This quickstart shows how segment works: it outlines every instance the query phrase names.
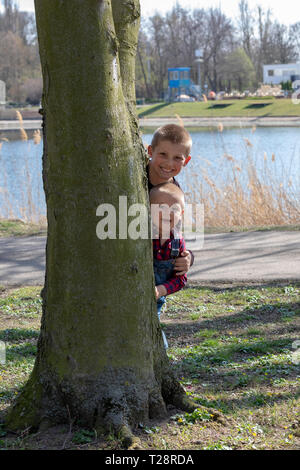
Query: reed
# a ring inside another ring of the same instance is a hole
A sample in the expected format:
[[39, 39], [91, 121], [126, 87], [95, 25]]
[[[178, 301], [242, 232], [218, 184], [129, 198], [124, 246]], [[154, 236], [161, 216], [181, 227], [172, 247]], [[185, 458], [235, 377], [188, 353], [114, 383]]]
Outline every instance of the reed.
[[[0, 183], [0, 219], [19, 219], [28, 224], [33, 224], [38, 228], [43, 229], [46, 225], [46, 217], [42, 212], [43, 205], [42, 200], [43, 194], [41, 195], [39, 189], [41, 181], [37, 181], [42, 176], [39, 174], [33, 174], [29, 167], [38, 168], [38, 160], [40, 157], [40, 151], [32, 152], [32, 142], [29, 140], [28, 135], [23, 126], [23, 119], [20, 111], [16, 111], [16, 116], [20, 124], [20, 140], [23, 142], [24, 148], [21, 165], [12, 158], [10, 162], [10, 178], [14, 177], [14, 184], [20, 188], [19, 198], [15, 198], [9, 191], [8, 176], [6, 167], [1, 160], [1, 150], [3, 145], [9, 145], [9, 139], [5, 137], [1, 137], [0, 150], [0, 164], [1, 168]], [[41, 140], [41, 135], [39, 129], [33, 132], [33, 141], [34, 145], [38, 145]], [[24, 171], [20, 171], [22, 166]], [[37, 201], [36, 205], [33, 200]]]
[[23, 118], [21, 112], [18, 110], [14, 111], [16, 112], [16, 116], [22, 126], [23, 120]]
[[34, 131], [33, 136], [33, 141], [35, 145], [38, 145], [40, 143], [41, 139], [41, 134], [39, 129], [38, 129]]
[[21, 140], [24, 141], [28, 141], [28, 136], [23, 126], [23, 118], [21, 112], [18, 110], [16, 110], [16, 116], [18, 120], [20, 123], [20, 132]]
[[[206, 228], [213, 227], [248, 227], [288, 225], [300, 224], [300, 209], [299, 188], [294, 187], [292, 179], [280, 182], [274, 175], [273, 165], [276, 157], [272, 155], [270, 163], [264, 153], [264, 172], [259, 172], [250, 153], [243, 164], [237, 164], [237, 160], [231, 155], [224, 153], [223, 158], [222, 171], [216, 175], [215, 166], [211, 162], [208, 167], [201, 170], [201, 178], [203, 182], [199, 183], [199, 175], [188, 175], [188, 188], [186, 200], [191, 203], [202, 203], [204, 207], [204, 223]], [[251, 142], [247, 140], [246, 145], [251, 148]]]

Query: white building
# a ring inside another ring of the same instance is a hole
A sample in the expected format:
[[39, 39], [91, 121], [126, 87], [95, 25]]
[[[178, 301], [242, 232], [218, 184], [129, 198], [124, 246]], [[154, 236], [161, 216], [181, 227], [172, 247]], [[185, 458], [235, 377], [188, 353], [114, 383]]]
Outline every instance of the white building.
[[300, 62], [296, 63], [288, 64], [271, 64], [263, 66], [263, 80], [264, 84], [272, 84], [274, 85], [291, 80], [292, 82], [300, 79]]

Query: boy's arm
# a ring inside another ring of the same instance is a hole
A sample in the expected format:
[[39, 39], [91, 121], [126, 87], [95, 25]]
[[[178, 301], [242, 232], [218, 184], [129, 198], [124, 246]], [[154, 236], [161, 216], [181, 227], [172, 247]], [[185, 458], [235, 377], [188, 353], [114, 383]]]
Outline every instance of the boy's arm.
[[167, 291], [164, 285], [162, 283], [161, 285], [155, 286], [155, 291], [156, 299], [158, 299], [163, 296], [167, 295]]
[[178, 291], [184, 287], [187, 281], [187, 279], [186, 275], [175, 275], [175, 276], [169, 279], [169, 280], [162, 284], [158, 286], [156, 286], [159, 291], [159, 287], [164, 287], [166, 292], [166, 293], [161, 295], [169, 295], [174, 293]]
[[178, 275], [186, 274], [187, 273], [194, 262], [194, 256], [191, 250], [185, 250], [185, 251], [181, 253], [180, 257], [177, 258], [176, 261], [174, 268]]
[[[187, 281], [187, 277], [186, 274], [176, 274], [174, 271], [174, 276], [169, 279], [164, 283], [158, 286], [156, 286], [158, 290], [164, 288], [165, 293], [163, 293], [159, 296], [164, 295], [169, 295], [178, 291], [184, 287]], [[180, 248], [179, 246], [180, 254], [185, 252], [185, 248], [186, 250], [184, 238], [183, 240], [182, 238], [180, 241]]]
[[190, 255], [190, 268], [194, 263], [194, 255], [192, 251], [190, 250], [188, 250], [188, 251]]

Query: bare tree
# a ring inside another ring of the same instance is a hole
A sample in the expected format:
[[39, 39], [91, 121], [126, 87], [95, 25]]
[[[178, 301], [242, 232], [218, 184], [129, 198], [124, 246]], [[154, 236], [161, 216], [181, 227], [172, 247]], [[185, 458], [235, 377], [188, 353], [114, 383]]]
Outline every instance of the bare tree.
[[297, 60], [299, 60], [300, 58], [300, 22], [296, 22], [290, 26], [289, 34], [294, 47], [295, 52], [297, 56]]
[[295, 45], [293, 41], [293, 36], [291, 32], [287, 26], [279, 23], [278, 21], [275, 21], [272, 26], [271, 35], [271, 45], [272, 43], [271, 51], [271, 55], [273, 58], [273, 62], [277, 61], [280, 63], [287, 63], [295, 61], [297, 58], [297, 54]]
[[137, 96], [145, 96], [149, 99], [152, 98], [152, 82], [150, 61], [149, 52], [149, 46], [145, 32], [140, 28], [139, 35], [137, 50], [136, 73], [136, 90]]
[[167, 68], [170, 64], [167, 43], [168, 45], [168, 35], [165, 19], [158, 13], [149, 19], [149, 29], [150, 35], [148, 48], [152, 55], [151, 68], [153, 73], [151, 76], [157, 97], [161, 97], [163, 91], [165, 87], [164, 85], [167, 79]]
[[238, 24], [238, 30], [242, 41], [243, 47], [247, 55], [252, 59], [253, 57], [253, 47], [254, 31], [255, 21], [253, 13], [250, 9], [249, 5], [247, 0], [241, 0], [239, 3], [239, 16], [237, 24]]
[[36, 35], [34, 16], [34, 14], [28, 12], [20, 11], [17, 3], [12, 0], [2, 0], [2, 2], [4, 9], [2, 14], [0, 14], [0, 31], [8, 32], [12, 32], [18, 36], [23, 40], [25, 44], [28, 44]]
[[34, 15], [27, 12], [23, 12], [19, 11], [17, 3], [10, 0], [3, 0], [3, 5], [4, 9], [0, 16], [0, 78], [6, 82], [8, 98], [15, 101], [25, 101], [26, 97], [25, 87], [23, 85], [24, 80], [41, 78], [40, 63], [36, 41], [36, 30], [35, 26]]
[[22, 100], [21, 88], [22, 77], [27, 66], [27, 60], [29, 57], [28, 51], [21, 38], [12, 32], [0, 32], [0, 41], [1, 45], [0, 52], [0, 78], [6, 82], [8, 96], [12, 97], [18, 101]]
[[219, 84], [221, 79], [220, 66], [224, 59], [223, 58], [227, 53], [233, 49], [234, 45], [234, 27], [230, 19], [225, 16], [220, 9], [210, 8], [207, 13], [207, 31], [206, 46], [204, 50], [204, 72], [212, 89], [216, 91], [219, 87]]

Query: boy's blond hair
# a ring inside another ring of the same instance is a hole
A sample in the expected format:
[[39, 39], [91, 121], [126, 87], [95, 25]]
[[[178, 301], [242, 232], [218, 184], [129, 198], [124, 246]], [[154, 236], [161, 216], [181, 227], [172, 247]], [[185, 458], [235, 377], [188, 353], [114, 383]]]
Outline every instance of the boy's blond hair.
[[153, 136], [152, 140], [151, 145], [153, 149], [158, 145], [160, 141], [165, 140], [169, 141], [174, 144], [183, 144], [186, 148], [186, 156], [188, 156], [190, 152], [192, 145], [192, 140], [190, 135], [185, 128], [179, 125], [173, 124], [168, 124], [163, 126], [162, 126], [156, 130]]

